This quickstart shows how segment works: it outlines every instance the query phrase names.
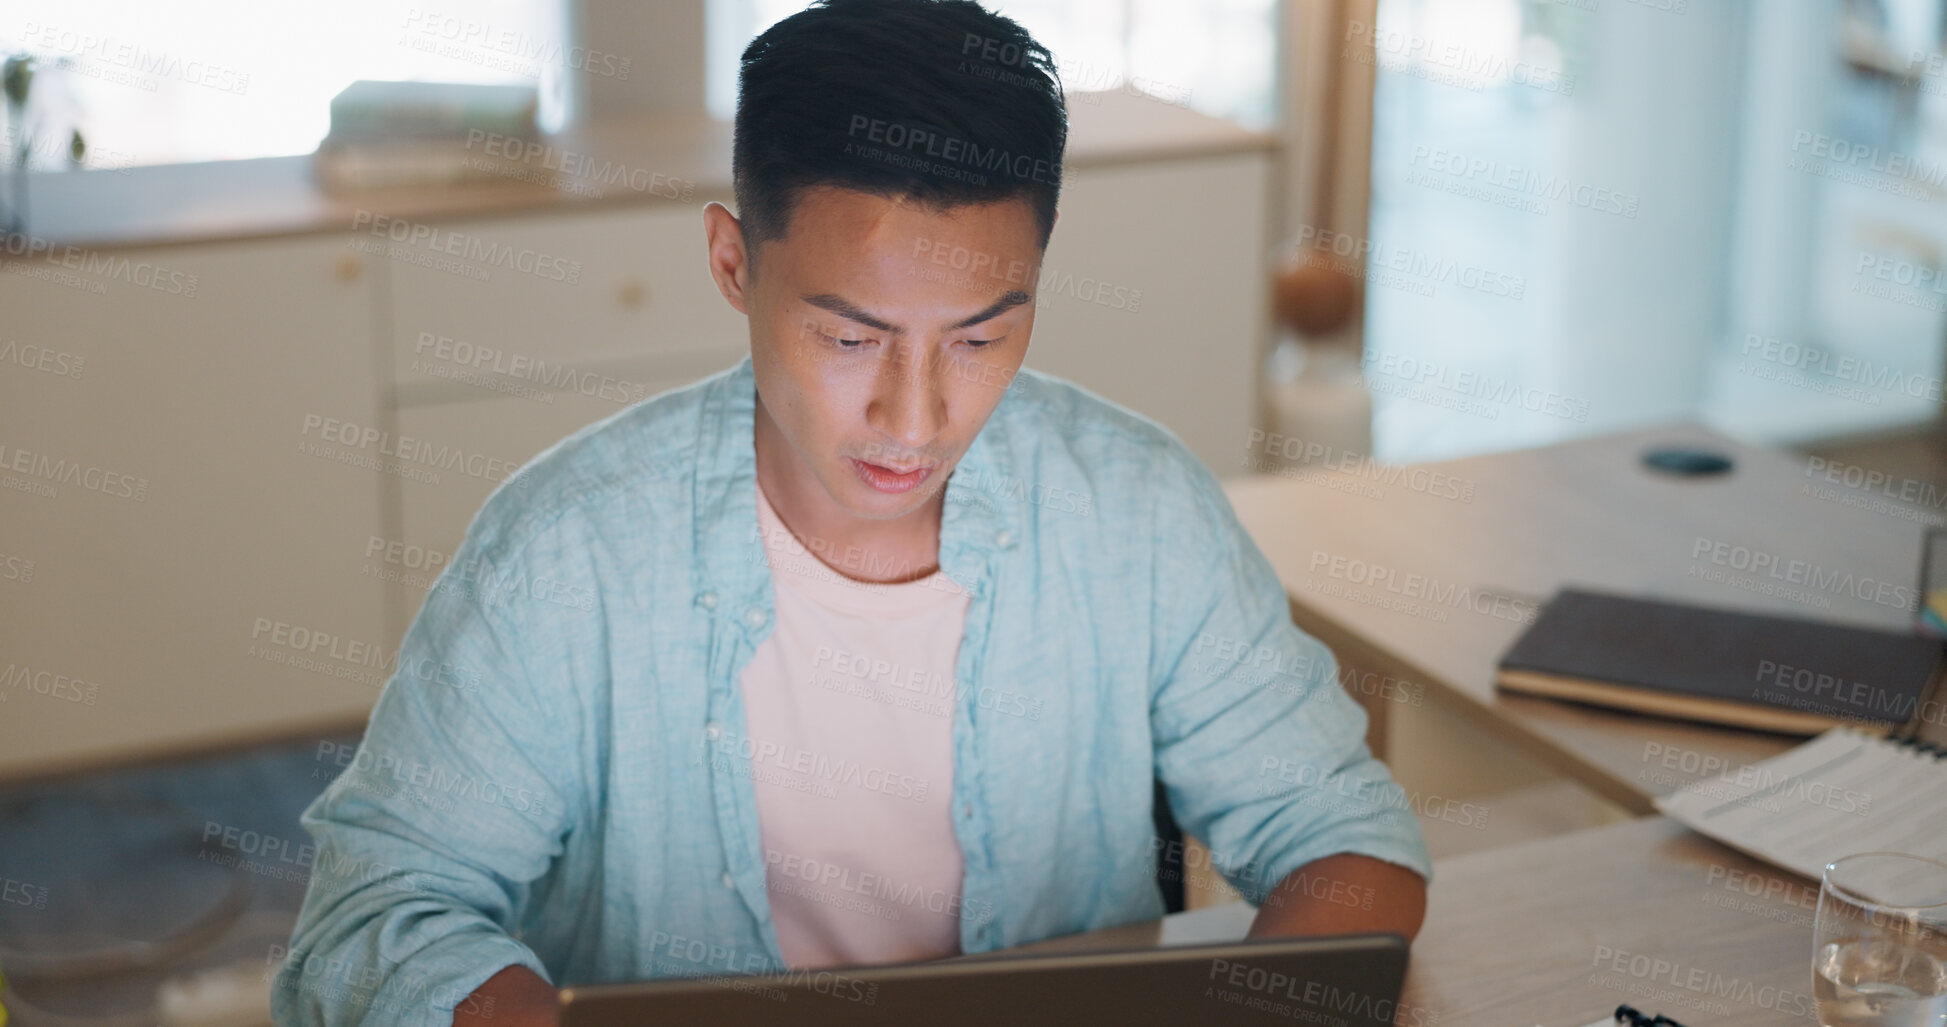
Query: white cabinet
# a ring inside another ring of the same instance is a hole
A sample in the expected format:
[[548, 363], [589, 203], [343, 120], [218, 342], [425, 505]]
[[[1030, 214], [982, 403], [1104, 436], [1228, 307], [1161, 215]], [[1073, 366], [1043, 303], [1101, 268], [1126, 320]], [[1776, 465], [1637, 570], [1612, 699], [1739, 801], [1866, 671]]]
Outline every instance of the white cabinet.
[[[0, 645], [0, 776], [354, 717], [372, 702], [383, 679], [378, 588], [360, 573], [361, 555], [379, 524], [381, 475], [363, 433], [382, 424], [374, 383], [379, 348], [372, 334], [372, 268], [340, 235], [278, 241], [104, 252], [73, 251], [5, 266], [0, 284], [0, 576]], [[326, 422], [353, 428], [336, 439], [322, 438]]]
[[1238, 474], [1250, 431], [1257, 423], [1259, 369], [1268, 333], [1267, 283], [1269, 155], [1256, 151], [1086, 168], [1073, 173], [1062, 192], [1061, 213], [1041, 270], [1036, 323], [1027, 364], [1061, 376], [1163, 423], [1218, 474]]
[[[6, 265], [0, 276], [0, 777], [356, 721], [375, 699], [430, 582], [491, 490], [507, 473], [579, 427], [733, 364], [748, 350], [748, 324], [719, 296], [706, 270], [701, 210], [696, 204], [650, 204], [428, 224], [401, 224], [363, 213], [350, 234], [103, 252], [74, 251]], [[1264, 319], [1262, 283], [1268, 154], [1255, 150], [1077, 168], [1070, 176], [1039, 286], [1041, 307], [1028, 361], [1162, 421], [1219, 472], [1231, 469], [1253, 422]]]

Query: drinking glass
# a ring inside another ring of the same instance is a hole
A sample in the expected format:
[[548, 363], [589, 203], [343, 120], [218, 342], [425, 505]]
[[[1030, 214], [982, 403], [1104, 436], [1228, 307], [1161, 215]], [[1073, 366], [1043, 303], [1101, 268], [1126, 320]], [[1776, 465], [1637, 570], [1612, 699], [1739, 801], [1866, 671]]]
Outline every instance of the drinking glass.
[[1813, 987], [1821, 1027], [1947, 1027], [1947, 864], [1913, 855], [1875, 851], [1843, 857], [1828, 864], [1824, 872], [1814, 928]]

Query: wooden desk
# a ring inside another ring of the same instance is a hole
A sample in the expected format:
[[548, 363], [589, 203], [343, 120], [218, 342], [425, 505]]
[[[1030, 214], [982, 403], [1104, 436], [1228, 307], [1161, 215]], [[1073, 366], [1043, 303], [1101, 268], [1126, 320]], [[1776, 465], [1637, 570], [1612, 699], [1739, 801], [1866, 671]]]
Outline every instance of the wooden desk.
[[[1648, 817], [1550, 839], [1437, 861], [1425, 926], [1414, 944], [1398, 1024], [1576, 1027], [1598, 1020], [1623, 1002], [1688, 1023], [1732, 1026], [1816, 1023], [1811, 996], [1812, 926], [1819, 886], [1747, 858], [1659, 817]], [[1241, 902], [1008, 950], [1017, 953], [1229, 941], [1243, 936], [1255, 911]]]
[[[1735, 564], [1768, 556], [1789, 576], [1791, 560], [1818, 568], [1820, 575], [1851, 574], [1853, 586], [1880, 581], [1909, 592], [1915, 588], [1923, 531], [1921, 523], [1824, 497], [1843, 495], [1865, 504], [1876, 497], [1808, 473], [1807, 459], [1744, 446], [1697, 426], [1678, 426], [1404, 469], [1314, 470], [1232, 479], [1225, 486], [1236, 513], [1276, 569], [1291, 599], [1295, 620], [1353, 666], [1421, 683], [1440, 714], [1465, 717], [1635, 814], [1651, 812], [1650, 799], [1689, 782], [1782, 752], [1797, 740], [1495, 693], [1495, 664], [1525, 626], [1520, 615], [1567, 583], [1683, 601], [1906, 630], [1910, 612], [1833, 586], [1818, 588], [1716, 563], [1712, 552]], [[1668, 443], [1701, 445], [1733, 456], [1737, 467], [1725, 476], [1685, 479], [1647, 471], [1638, 460], [1646, 447]], [[1704, 576], [1719, 572], [1810, 597], [1751, 590]], [[1679, 754], [1674, 768], [1645, 754]], [[1947, 725], [1935, 722], [1923, 733], [1939, 739]], [[1387, 702], [1372, 701], [1368, 710], [1383, 718]], [[1391, 579], [1373, 583], [1374, 567], [1390, 571]], [[1416, 605], [1409, 613], [1381, 604]]]

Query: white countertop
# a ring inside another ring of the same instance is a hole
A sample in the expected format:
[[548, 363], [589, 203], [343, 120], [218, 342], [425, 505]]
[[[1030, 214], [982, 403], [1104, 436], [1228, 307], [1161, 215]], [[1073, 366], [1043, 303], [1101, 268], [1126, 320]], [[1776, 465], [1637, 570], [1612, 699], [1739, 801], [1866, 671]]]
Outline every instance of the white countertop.
[[[98, 247], [180, 244], [348, 230], [357, 211], [377, 211], [391, 217], [427, 220], [506, 213], [540, 213], [597, 208], [609, 204], [672, 202], [672, 181], [691, 186], [683, 200], [694, 203], [730, 197], [731, 125], [700, 118], [617, 123], [570, 131], [541, 140], [550, 149], [533, 158], [534, 178], [545, 181], [560, 165], [598, 169], [601, 196], [525, 182], [372, 190], [349, 194], [327, 192], [315, 179], [310, 155], [120, 169], [36, 173], [31, 183], [29, 235], [54, 245]], [[1113, 91], [1071, 94], [1068, 169], [1271, 148], [1273, 137], [1147, 96]]]

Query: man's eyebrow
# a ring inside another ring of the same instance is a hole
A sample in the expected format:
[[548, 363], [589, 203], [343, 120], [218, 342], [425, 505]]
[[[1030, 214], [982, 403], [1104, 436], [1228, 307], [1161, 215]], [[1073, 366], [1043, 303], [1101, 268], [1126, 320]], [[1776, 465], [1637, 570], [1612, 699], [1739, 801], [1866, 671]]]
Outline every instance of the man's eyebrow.
[[896, 333], [900, 329], [874, 316], [847, 300], [834, 294], [816, 294], [801, 297], [804, 301], [832, 312], [847, 319], [887, 333]]
[[[899, 333], [901, 329], [873, 315], [851, 302], [834, 294], [803, 295], [803, 300], [847, 319], [877, 330], [889, 333]], [[984, 309], [947, 327], [949, 331], [969, 327], [991, 319], [1012, 308], [1032, 302], [1032, 297], [1024, 291], [1010, 290]]]
[[1011, 308], [1031, 302], [1032, 297], [1020, 290], [1010, 290], [985, 309], [948, 327], [948, 331], [972, 326], [988, 320]]

